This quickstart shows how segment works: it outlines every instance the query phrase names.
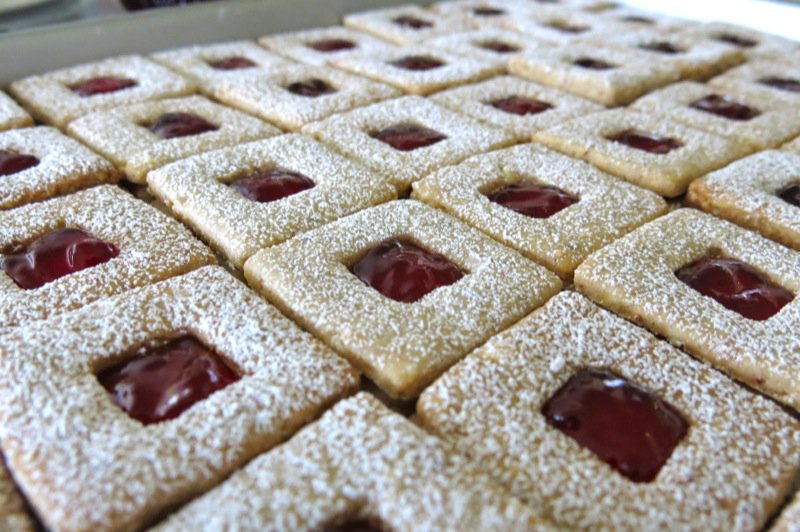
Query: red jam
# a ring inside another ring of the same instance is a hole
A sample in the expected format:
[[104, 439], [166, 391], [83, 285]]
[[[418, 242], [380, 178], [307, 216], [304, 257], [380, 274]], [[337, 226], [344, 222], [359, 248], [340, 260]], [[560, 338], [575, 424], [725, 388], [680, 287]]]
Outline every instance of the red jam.
[[15, 282], [22, 289], [34, 289], [62, 277], [106, 262], [119, 255], [119, 251], [116, 246], [98, 239], [80, 230], [68, 228], [52, 232], [37, 239], [12, 253], [0, 256], [0, 266]]
[[724, 33], [715, 36], [714, 38], [719, 41], [728, 43], [739, 47], [746, 48], [750, 48], [755, 46], [759, 43], [754, 40], [732, 34]]
[[413, 124], [400, 124], [382, 130], [372, 135], [372, 137], [391, 146], [397, 150], [402, 151], [411, 151], [437, 143], [447, 138], [446, 136], [434, 130]]
[[404, 27], [410, 28], [415, 30], [420, 29], [428, 28], [434, 26], [431, 22], [412, 16], [400, 16], [391, 21], [395, 24]]
[[70, 86], [70, 90], [82, 97], [87, 97], [99, 94], [112, 93], [138, 85], [136, 81], [128, 78], [106, 77], [98, 77]]
[[739, 103], [728, 97], [715, 94], [711, 94], [693, 102], [690, 107], [729, 119], [739, 121], [746, 121], [751, 119], [760, 115], [760, 111], [743, 104]]
[[312, 42], [307, 44], [307, 46], [317, 51], [327, 53], [355, 48], [356, 44], [350, 40], [342, 39], [326, 39]]
[[231, 187], [238, 191], [241, 195], [251, 200], [263, 203], [275, 201], [314, 187], [314, 181], [302, 174], [280, 168], [274, 169], [238, 179], [230, 183]]
[[537, 114], [552, 108], [551, 104], [537, 100], [515, 95], [489, 102], [490, 105], [505, 112], [522, 116]]
[[367, 520], [358, 519], [335, 525], [329, 525], [323, 528], [321, 532], [383, 532], [383, 529], [375, 526]]
[[513, 45], [501, 41], [491, 40], [480, 43], [480, 47], [487, 50], [502, 54], [511, 53], [519, 51], [519, 48]]
[[399, 68], [415, 71], [425, 71], [438, 68], [444, 65], [444, 63], [434, 58], [423, 56], [408, 56], [392, 62], [390, 64]]
[[579, 58], [572, 63], [575, 65], [584, 68], [588, 69], [597, 70], [606, 70], [610, 69], [615, 68], [615, 65], [605, 62], [605, 61], [588, 58]]
[[0, 176], [5, 176], [14, 174], [36, 166], [41, 162], [36, 156], [18, 153], [6, 150], [0, 150]]
[[778, 193], [778, 197], [791, 204], [795, 206], [800, 207], [800, 185], [794, 184], [783, 189]]
[[577, 197], [557, 187], [549, 185], [540, 185], [529, 183], [519, 183], [504, 186], [488, 195], [489, 200], [526, 216], [534, 218], [547, 218], [579, 201]]
[[291, 83], [286, 88], [288, 91], [301, 96], [313, 98], [323, 95], [332, 94], [338, 92], [335, 88], [322, 79], [314, 78], [303, 81]]
[[159, 117], [148, 127], [151, 131], [163, 139], [168, 139], [196, 135], [217, 130], [217, 126], [196, 115], [181, 112], [165, 113]]
[[774, 77], [766, 77], [758, 80], [759, 83], [768, 86], [781, 90], [792, 92], [800, 92], [800, 80], [788, 78]]
[[639, 46], [640, 49], [662, 53], [670, 55], [674, 55], [683, 52], [683, 50], [666, 41], [661, 41], [659, 42], [654, 42], [643, 44]]
[[751, 266], [737, 259], [706, 256], [676, 271], [677, 278], [701, 294], [712, 298], [727, 308], [749, 319], [760, 321], [770, 318], [794, 298], [792, 293], [773, 283], [764, 275]]
[[133, 418], [146, 425], [165, 421], [176, 417], [199, 401], [235, 382], [240, 378], [218, 355], [191, 336], [184, 336], [147, 352], [142, 356], [106, 370], [98, 375], [98, 380], [112, 396], [115, 403]]
[[489, 16], [489, 17], [502, 15], [506, 12], [501, 9], [489, 7], [480, 7], [473, 9], [473, 14], [480, 16]]
[[633, 148], [655, 154], [666, 154], [682, 146], [682, 143], [672, 138], [666, 137], [660, 137], [641, 131], [630, 129], [621, 132], [607, 138], [610, 140], [624, 144]]
[[655, 21], [649, 18], [641, 16], [634, 15], [624, 16], [624, 17], [620, 18], [621, 21], [626, 22], [637, 23], [651, 25], [655, 24]]
[[581, 446], [588, 449], [621, 474], [634, 482], [649, 482], [654, 480], [688, 430], [688, 423], [671, 405], [647, 390], [632, 384], [609, 370], [601, 369], [585, 369], [573, 375], [542, 407], [542, 412], [550, 425], [572, 438]]
[[361, 281], [375, 289], [383, 295], [396, 301], [409, 303], [416, 301], [437, 288], [453, 284], [462, 278], [464, 274], [458, 267], [442, 255], [430, 252], [404, 239], [389, 239], [369, 250], [367, 254], [352, 266], [351, 270]]
[[571, 25], [565, 22], [557, 22], [547, 25], [554, 29], [558, 30], [562, 32], [575, 34], [582, 33], [590, 29], [586, 26], [575, 25]]
[[237, 70], [253, 68], [257, 66], [256, 63], [244, 57], [236, 56], [230, 57], [214, 61], [210, 61], [208, 64], [213, 68], [219, 70]]

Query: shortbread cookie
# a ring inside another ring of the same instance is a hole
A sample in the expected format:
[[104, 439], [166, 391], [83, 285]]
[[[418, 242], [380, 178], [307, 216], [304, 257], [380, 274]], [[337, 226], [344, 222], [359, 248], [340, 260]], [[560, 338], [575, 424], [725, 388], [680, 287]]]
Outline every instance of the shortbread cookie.
[[789, 39], [765, 33], [752, 29], [731, 24], [716, 22], [710, 22], [704, 24], [696, 25], [686, 30], [687, 34], [722, 43], [732, 48], [739, 49], [749, 57], [757, 57], [762, 54], [769, 53], [784, 53], [797, 48], [797, 43]]
[[177, 162], [152, 172], [147, 177], [151, 189], [175, 214], [214, 247], [219, 250], [238, 268], [257, 251], [356, 211], [395, 198], [396, 190], [383, 177], [339, 155], [312, 139], [298, 135], [286, 135], [274, 138], [207, 153]]
[[572, 118], [603, 110], [600, 105], [551, 87], [547, 87], [511, 76], [504, 76], [442, 92], [431, 97], [434, 102], [455, 111], [485, 123], [505, 130], [512, 134], [517, 141], [528, 141], [535, 131], [546, 129]]
[[689, 188], [687, 198], [690, 203], [718, 216], [732, 221], [742, 226], [759, 232], [765, 236], [800, 251], [800, 154], [772, 151], [767, 151], [750, 156], [693, 182]]
[[15, 101], [0, 90], [0, 132], [9, 129], [27, 127], [33, 125], [33, 120]]
[[356, 53], [383, 49], [393, 46], [387, 42], [364, 33], [340, 26], [332, 26], [279, 34], [270, 35], [260, 38], [258, 43], [271, 51], [301, 63], [321, 66], [329, 63], [333, 60], [340, 59]]
[[800, 493], [798, 493], [783, 511], [773, 526], [770, 530], [772, 532], [797, 532], [800, 528]]
[[734, 377], [795, 408], [800, 406], [800, 339], [795, 332], [800, 319], [800, 300], [794, 296], [800, 291], [800, 253], [770, 241], [756, 234], [714, 217], [691, 209], [681, 209], [648, 224], [590, 256], [575, 272], [575, 286], [599, 303], [650, 328], [699, 358], [706, 360]]
[[678, 79], [679, 73], [676, 66], [653, 60], [645, 53], [621, 48], [615, 48], [589, 43], [576, 43], [566, 47], [555, 47], [522, 53], [513, 57], [509, 62], [509, 70], [514, 74], [546, 85], [555, 87], [608, 106], [613, 106], [625, 104], [648, 92]]
[[660, 196], [603, 173], [588, 164], [532, 144], [527, 144], [471, 158], [457, 166], [442, 169], [413, 185], [414, 197], [440, 208], [549, 268], [563, 278], [569, 280], [575, 268], [589, 254], [666, 211], [666, 204]]
[[514, 54], [551, 46], [551, 44], [536, 40], [514, 32], [500, 29], [490, 28], [452, 34], [432, 39], [425, 45], [435, 50], [446, 50], [456, 54], [473, 57], [501, 69], [505, 70], [508, 61]]
[[412, 398], [467, 352], [541, 304], [561, 287], [557, 276], [444, 213], [412, 200], [403, 200], [377, 206], [299, 236], [280, 245], [259, 252], [246, 262], [244, 270], [249, 283], [309, 330], [325, 340], [393, 397]]
[[0, 529], [9, 532], [34, 532], [34, 524], [26, 511], [24, 503], [5, 467], [2, 457], [0, 457]]
[[111, 58], [93, 63], [89, 63], [19, 80], [10, 85], [10, 92], [37, 120], [63, 129], [71, 120], [91, 112], [151, 100], [187, 95], [194, 91], [194, 84], [182, 76], [146, 58], [136, 55]]
[[109, 159], [134, 183], [144, 183], [147, 172], [171, 162], [204, 152], [276, 135], [279, 130], [255, 118], [212, 102], [201, 96], [193, 96], [184, 98], [147, 102], [90, 114], [71, 123], [67, 131]]
[[534, 139], [571, 156], [583, 159], [608, 172], [668, 197], [674, 197], [683, 194], [691, 181], [753, 151], [752, 147], [733, 140], [691, 128], [667, 118], [625, 110], [611, 110], [575, 119], [550, 129], [535, 133]]
[[386, 176], [401, 194], [407, 192], [412, 182], [443, 166], [457, 163], [471, 155], [502, 147], [511, 143], [514, 137], [509, 133], [462, 116], [422, 98], [410, 96], [383, 102], [332, 117], [322, 122], [306, 126], [303, 131], [332, 146], [342, 153], [363, 163]]
[[0, 328], [18, 325], [75, 309], [102, 298], [178, 275], [215, 261], [212, 253], [177, 222], [119, 188], [108, 184], [73, 194], [0, 212], [0, 284]]
[[424, 41], [430, 38], [448, 33], [470, 29], [469, 24], [460, 17], [447, 17], [413, 4], [404, 5], [367, 11], [346, 15], [343, 19], [344, 25], [349, 28], [370, 34], [389, 42], [403, 46]]
[[0, 132], [0, 209], [5, 209], [106, 182], [116, 182], [119, 178], [119, 174], [113, 165], [73, 139], [62, 134], [58, 130], [47, 127], [34, 127]]
[[232, 79], [215, 85], [214, 96], [222, 102], [256, 115], [285, 129], [295, 131], [309, 123], [321, 120], [331, 115], [401, 95], [399, 91], [385, 84], [375, 82], [332, 69], [313, 65], [295, 65], [274, 69], [270, 72]]
[[708, 82], [713, 87], [723, 89], [744, 89], [755, 92], [762, 92], [766, 96], [784, 101], [791, 105], [800, 105], [800, 63], [792, 65], [777, 61], [753, 61], [730, 70], [724, 74], [716, 77]]
[[617, 25], [628, 29], [637, 30], [672, 31], [693, 26], [697, 23], [688, 20], [680, 19], [637, 9], [619, 6], [618, 8], [597, 12], [597, 15]]
[[515, 20], [532, 16], [538, 12], [547, 11], [553, 13], [564, 13], [566, 10], [543, 5], [534, 5], [523, 2], [496, 0], [444, 0], [432, 4], [429, 9], [441, 15], [461, 18], [465, 20], [468, 26], [477, 29], [506, 28], [512, 26]]
[[602, 37], [625, 29], [609, 20], [591, 14], [573, 10], [560, 11], [542, 10], [534, 10], [531, 16], [520, 16], [512, 18], [506, 27], [532, 38], [561, 45], [570, 45], [576, 41]]
[[424, 392], [417, 404], [418, 419], [426, 428], [454, 443], [497, 480], [544, 517], [569, 530], [759, 530], [784, 498], [798, 470], [796, 457], [800, 451], [800, 424], [774, 403], [740, 387], [705, 364], [698, 362], [642, 329], [598, 307], [574, 292], [563, 292], [515, 326], [481, 346]]
[[134, 530], [159, 518], [163, 512], [211, 488], [256, 455], [276, 445], [331, 404], [358, 388], [358, 376], [345, 361], [299, 328], [222, 269], [210, 267], [37, 323], [28, 325], [0, 337], [0, 434], [10, 469], [45, 525], [58, 530]]

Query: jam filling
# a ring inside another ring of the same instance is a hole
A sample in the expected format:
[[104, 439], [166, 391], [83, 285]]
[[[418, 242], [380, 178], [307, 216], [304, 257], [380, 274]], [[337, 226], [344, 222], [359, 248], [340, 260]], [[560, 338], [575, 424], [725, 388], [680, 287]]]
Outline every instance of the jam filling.
[[431, 27], [434, 25], [430, 22], [413, 16], [400, 16], [392, 20], [393, 23], [400, 26], [409, 28], [414, 29], [422, 29]]
[[547, 25], [552, 28], [562, 32], [576, 34], [585, 32], [589, 30], [589, 26], [576, 25], [572, 25], [566, 22], [555, 22]]
[[337, 89], [332, 86], [322, 79], [314, 78], [303, 81], [291, 83], [286, 88], [288, 91], [301, 96], [313, 98], [324, 95], [336, 93]]
[[646, 24], [650, 25], [655, 24], [655, 21], [649, 18], [641, 16], [631, 15], [630, 16], [626, 16], [619, 19], [625, 22], [637, 23]]
[[119, 255], [119, 250], [115, 245], [105, 242], [77, 229], [67, 228], [49, 233], [18, 249], [11, 253], [0, 256], [0, 268], [7, 273], [21, 289], [35, 289], [64, 276], [104, 263]]
[[98, 380], [112, 396], [115, 403], [133, 418], [146, 425], [160, 422], [174, 418], [199, 401], [235, 382], [240, 378], [218, 355], [191, 336], [184, 336], [155, 349], [150, 350], [142, 356], [106, 370], [98, 375]]
[[323, 528], [321, 532], [383, 532], [383, 529], [375, 526], [367, 520], [358, 519], [356, 520], [350, 520], [340, 524], [333, 525], [329, 525]]
[[136, 86], [137, 82], [134, 80], [126, 78], [108, 77], [96, 77], [71, 86], [70, 89], [75, 93], [82, 97], [87, 97], [99, 94], [111, 93]]
[[709, 254], [675, 272], [677, 278], [701, 294], [712, 298], [727, 308], [749, 319], [760, 321], [770, 318], [794, 298], [792, 293], [770, 281], [767, 277], [751, 266], [737, 259], [717, 257]]
[[327, 53], [355, 48], [356, 44], [350, 40], [344, 39], [324, 39], [308, 43], [307, 46], [317, 51]]
[[755, 46], [759, 43], [754, 40], [732, 34], [727, 33], [723, 33], [715, 36], [714, 38], [719, 41], [728, 43], [739, 47], [746, 48], [750, 48]]
[[658, 42], [652, 42], [640, 45], [639, 48], [645, 50], [657, 52], [672, 55], [682, 53], [685, 51], [679, 48], [668, 42], [664, 41], [660, 41]]
[[5, 176], [14, 174], [36, 166], [40, 163], [39, 159], [33, 155], [17, 153], [15, 152], [0, 149], [0, 176]]
[[557, 187], [549, 185], [540, 185], [529, 183], [519, 183], [504, 186], [488, 195], [489, 200], [526, 216], [534, 218], [547, 218], [579, 201], [577, 197]]
[[551, 109], [553, 106], [549, 103], [517, 95], [513, 95], [508, 97], [499, 99], [489, 102], [489, 105], [505, 112], [522, 116], [536, 114]]
[[774, 77], [766, 77], [758, 80], [759, 83], [771, 87], [790, 92], [800, 92], [800, 80], [788, 78]]
[[351, 267], [351, 271], [363, 282], [387, 297], [396, 301], [410, 303], [416, 301], [437, 288], [453, 284], [462, 278], [464, 274], [458, 267], [442, 255], [428, 251], [405, 239], [393, 238], [379, 244], [371, 249]]
[[314, 182], [305, 175], [292, 171], [280, 168], [273, 169], [238, 179], [229, 184], [243, 196], [251, 200], [263, 203], [275, 201], [314, 187]]
[[588, 69], [597, 70], [606, 70], [610, 69], [615, 68], [615, 65], [605, 62], [605, 61], [588, 58], [579, 58], [572, 63], [575, 65], [584, 68]]
[[501, 9], [489, 7], [480, 7], [473, 9], [473, 13], [478, 16], [497, 16], [501, 15], [505, 13], [505, 11]]
[[658, 396], [605, 369], [585, 369], [573, 375], [541, 408], [547, 423], [573, 439], [581, 446], [591, 451], [618, 472], [634, 482], [649, 482], [654, 480], [678, 444], [688, 432], [688, 424], [677, 410]]
[[434, 130], [414, 124], [400, 124], [381, 130], [376, 133], [372, 134], [372, 137], [389, 145], [395, 149], [401, 151], [411, 151], [437, 143], [447, 138], [446, 136]]
[[513, 45], [501, 41], [491, 40], [490, 41], [486, 41], [479, 44], [481, 48], [492, 51], [502, 54], [511, 53], [519, 51], [519, 48]]
[[633, 129], [629, 129], [606, 138], [612, 141], [624, 144], [633, 148], [655, 154], [663, 155], [681, 147], [683, 144], [675, 139], [667, 137], [661, 137], [645, 132]]
[[257, 66], [256, 63], [244, 57], [236, 56], [208, 62], [211, 67], [218, 70], [235, 70], [248, 69]]
[[162, 114], [149, 126], [149, 130], [163, 139], [168, 139], [196, 135], [217, 130], [219, 127], [198, 116], [188, 113], [176, 112]]
[[783, 189], [778, 193], [778, 197], [791, 204], [795, 206], [800, 207], [800, 185], [794, 184]]
[[433, 58], [424, 56], [409, 56], [390, 62], [391, 65], [408, 70], [417, 71], [425, 71], [438, 68], [444, 65], [443, 62]]
[[741, 121], [746, 121], [761, 115], [760, 111], [744, 104], [739, 103], [728, 97], [715, 94], [710, 94], [692, 103], [690, 107], [732, 120]]

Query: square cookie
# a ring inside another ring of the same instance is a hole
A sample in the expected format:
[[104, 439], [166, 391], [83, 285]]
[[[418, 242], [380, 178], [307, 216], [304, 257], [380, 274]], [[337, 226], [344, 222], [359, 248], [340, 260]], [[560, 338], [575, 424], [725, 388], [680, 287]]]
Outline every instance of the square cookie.
[[666, 87], [641, 98], [630, 107], [642, 113], [662, 116], [694, 128], [707, 131], [723, 137], [731, 138], [741, 144], [750, 145], [755, 151], [776, 147], [800, 134], [800, 113], [792, 113], [790, 105], [763, 92], [731, 87], [719, 90], [697, 82], [683, 82]]
[[432, 11], [445, 16], [464, 19], [467, 25], [476, 29], [505, 28], [509, 27], [518, 19], [522, 17], [529, 17], [538, 12], [542, 11], [541, 7], [545, 7], [544, 11], [564, 13], [564, 9], [542, 6], [536, 6], [523, 2], [516, 1], [490, 0], [447, 0], [434, 3], [428, 8]]
[[[141, 286], [150, 284], [215, 262], [213, 254], [180, 224], [119, 188], [108, 184], [73, 194], [0, 212], [0, 306], [0, 328], [18, 325], [68, 311], [98, 300]], [[86, 239], [81, 250], [81, 244], [59, 247], [53, 240], [60, 230], [81, 231], [93, 239]], [[8, 272], [20, 272], [18, 277], [27, 289], [10, 276]], [[75, 261], [71, 273], [62, 262]], [[28, 248], [38, 240], [38, 245]]]
[[787, 493], [796, 474], [800, 424], [776, 404], [742, 388], [707, 365], [694, 360], [653, 335], [604, 310], [574, 292], [563, 292], [512, 328], [490, 339], [424, 392], [417, 404], [418, 418], [425, 428], [457, 445], [496, 480], [545, 518], [568, 530], [656, 530], [660, 529], [711, 530], [759, 530]]
[[730, 70], [708, 82], [710, 86], [724, 90], [733, 90], [742, 89], [762, 93], [767, 97], [781, 100], [790, 105], [800, 105], [800, 63], [793, 65], [777, 61], [753, 61]]
[[[575, 272], [575, 283], [578, 289], [602, 305], [644, 325], [701, 359], [706, 360], [739, 380], [796, 409], [800, 405], [800, 338], [794, 332], [800, 322], [800, 300], [794, 296], [800, 291], [800, 253], [780, 245], [730, 223], [692, 209], [680, 209], [650, 223], [590, 256]], [[751, 288], [752, 301], [745, 294], [730, 293], [724, 288], [715, 289], [705, 283], [718, 278], [732, 289]], [[717, 267], [710, 260], [721, 261]]]
[[331, 115], [382, 100], [399, 96], [400, 92], [382, 83], [375, 82], [322, 66], [306, 65], [294, 65], [274, 69], [268, 73], [243, 76], [215, 85], [214, 96], [222, 102], [262, 118], [284, 129], [296, 131], [309, 123], [321, 120]]
[[800, 154], [777, 151], [766, 151], [745, 158], [695, 181], [690, 185], [687, 200], [692, 204], [719, 217], [727, 219], [800, 251]]
[[419, 97], [410, 96], [383, 102], [351, 111], [305, 127], [302, 133], [311, 135], [328, 144], [347, 156], [359, 161], [386, 176], [402, 195], [408, 191], [412, 182], [443, 166], [457, 163], [469, 156], [508, 145], [513, 141], [513, 136], [509, 133], [462, 116]]
[[651, 30], [668, 32], [689, 27], [697, 23], [688, 20], [675, 18], [633, 8], [623, 7], [619, 5], [615, 8], [601, 11], [596, 15], [618, 26], [631, 30]]
[[26, 510], [24, 502], [6, 468], [2, 457], [0, 457], [0, 529], [10, 532], [34, 532], [34, 524]]
[[249, 115], [220, 105], [200, 96], [191, 96], [186, 98], [162, 100], [142, 103], [90, 114], [71, 123], [68, 132], [110, 160], [124, 173], [126, 178], [135, 183], [144, 183], [147, 172], [174, 161], [204, 152], [276, 135], [279, 130]]
[[259, 44], [275, 53], [301, 63], [322, 66], [328, 64], [333, 60], [340, 59], [359, 52], [385, 49], [393, 46], [387, 42], [364, 33], [340, 26], [333, 26], [265, 36], [259, 39]]
[[344, 26], [358, 31], [373, 35], [383, 40], [402, 46], [421, 42], [433, 37], [452, 32], [470, 29], [469, 24], [460, 17], [447, 17], [413, 4], [398, 6], [355, 13], [347, 15], [343, 18]]
[[0, 90], [0, 131], [16, 128], [28, 127], [33, 125], [34, 123], [30, 115], [19, 106], [13, 99]]
[[99, 156], [75, 140], [62, 134], [56, 129], [42, 126], [0, 132], [0, 210], [39, 200], [106, 182], [116, 182], [119, 178], [119, 174], [113, 164]]
[[608, 106], [615, 106], [629, 103], [643, 94], [677, 80], [680, 74], [675, 66], [653, 60], [642, 52], [590, 43], [574, 43], [567, 47], [555, 47], [518, 54], [509, 61], [509, 70], [515, 75], [557, 88]]
[[[299, 328], [221, 268], [210, 267], [18, 329], [0, 337], [0, 433], [8, 464], [32, 505], [48, 527], [67, 530], [135, 530], [153, 522], [166, 511], [213, 487], [256, 455], [276, 445], [358, 386], [358, 376], [344, 360]], [[191, 361], [168, 377], [152, 367], [160, 362], [178, 365], [167, 354], [176, 352]], [[155, 373], [148, 384], [134, 380], [143, 368]], [[200, 378], [213, 372], [219, 386], [209, 389]], [[128, 379], [117, 382], [109, 378], [124, 367]], [[191, 374], [191, 384], [177, 379]], [[202, 365], [198, 376], [191, 364]], [[154, 412], [159, 418], [139, 419]], [[140, 395], [149, 393], [151, 405]]]
[[685, 32], [690, 35], [713, 41], [722, 43], [732, 48], [739, 49], [749, 57], [756, 58], [766, 53], [786, 53], [797, 48], [797, 43], [789, 39], [761, 32], [757, 30], [720, 22], [709, 22], [688, 28]]
[[435, 531], [468, 530], [541, 530], [550, 528], [526, 507], [490, 481], [485, 474], [439, 439], [431, 436], [408, 420], [391, 411], [372, 395], [363, 392], [337, 404], [318, 421], [303, 429], [287, 443], [257, 458], [217, 488], [188, 505], [154, 530], [161, 532], [192, 530], [201, 528], [251, 530], [418, 530]]
[[112, 58], [93, 63], [89, 63], [26, 78], [12, 83], [9, 88], [12, 95], [39, 121], [63, 129], [71, 121], [90, 112], [128, 105], [144, 101], [188, 95], [194, 91], [194, 84], [182, 76], [142, 56], [132, 55]]
[[563, 279], [570, 280], [574, 270], [589, 254], [666, 211], [666, 204], [661, 197], [601, 172], [588, 164], [533, 144], [527, 144], [473, 157], [458, 165], [441, 169], [413, 185], [413, 197], [440, 208], [554, 271]]
[[604, 110], [603, 106], [551, 87], [547, 87], [511, 76], [503, 76], [474, 84], [456, 88], [439, 93], [431, 97], [432, 101], [447, 108], [506, 131], [513, 135], [516, 141], [528, 141], [535, 131], [546, 129], [575, 117]]
[[568, 155], [586, 160], [605, 171], [666, 196], [673, 197], [683, 194], [692, 180], [727, 164], [752, 152], [753, 148], [730, 139], [691, 128], [667, 118], [625, 110], [611, 110], [575, 119], [550, 129], [535, 133], [534, 139]]
[[572, 44], [576, 41], [602, 37], [624, 29], [606, 19], [588, 13], [575, 10], [551, 10], [533, 10], [531, 16], [517, 16], [510, 20], [506, 27], [512, 30], [517, 31], [531, 38], [560, 45]]
[[451, 34], [431, 39], [425, 46], [435, 50], [446, 50], [453, 53], [476, 58], [484, 62], [505, 70], [510, 57], [517, 53], [551, 46], [551, 44], [527, 37], [523, 35], [512, 31], [492, 28], [483, 29]]
[[[305, 327], [318, 335], [365, 373], [393, 398], [412, 398], [472, 348], [525, 315], [560, 289], [561, 283], [555, 275], [442, 212], [412, 200], [390, 202], [337, 221], [260, 252], [246, 262], [244, 272], [249, 283]], [[423, 277], [407, 279], [401, 268], [396, 271], [391, 261], [409, 256], [409, 261], [431, 262], [438, 271], [431, 271], [425, 264], [408, 267], [409, 274]], [[422, 251], [416, 254], [411, 245]]]
[[338, 154], [310, 138], [292, 134], [198, 155], [155, 170], [148, 175], [149, 187], [175, 214], [214, 247], [222, 252], [235, 267], [241, 268], [245, 260], [259, 250], [279, 243], [293, 236], [370, 206], [394, 199], [397, 191], [384, 178]]

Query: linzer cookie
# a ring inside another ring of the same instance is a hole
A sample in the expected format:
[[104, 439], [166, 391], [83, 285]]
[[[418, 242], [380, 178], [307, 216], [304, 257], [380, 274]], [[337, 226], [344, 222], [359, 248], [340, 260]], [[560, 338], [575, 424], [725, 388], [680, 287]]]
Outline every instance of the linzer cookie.
[[264, 36], [258, 40], [260, 44], [275, 53], [301, 63], [321, 66], [329, 63], [334, 60], [341, 59], [353, 54], [368, 51], [388, 48], [392, 45], [382, 40], [362, 32], [338, 26], [332, 26], [287, 33]]
[[0, 91], [0, 131], [15, 128], [27, 127], [33, 125], [33, 121], [29, 114], [19, 106], [15, 101], [2, 91]]

